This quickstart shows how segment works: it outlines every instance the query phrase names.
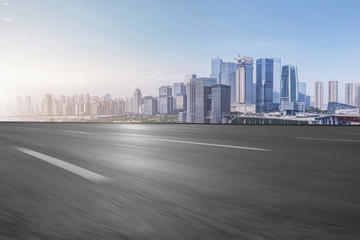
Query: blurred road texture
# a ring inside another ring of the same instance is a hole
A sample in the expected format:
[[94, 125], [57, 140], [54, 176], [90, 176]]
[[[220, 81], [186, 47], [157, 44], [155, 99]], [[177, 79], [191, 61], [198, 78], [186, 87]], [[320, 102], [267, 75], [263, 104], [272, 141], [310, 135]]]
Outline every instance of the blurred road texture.
[[0, 123], [0, 239], [220, 239], [327, 239], [360, 239], [360, 127], [267, 126], [176, 125], [132, 124], [53, 123]]

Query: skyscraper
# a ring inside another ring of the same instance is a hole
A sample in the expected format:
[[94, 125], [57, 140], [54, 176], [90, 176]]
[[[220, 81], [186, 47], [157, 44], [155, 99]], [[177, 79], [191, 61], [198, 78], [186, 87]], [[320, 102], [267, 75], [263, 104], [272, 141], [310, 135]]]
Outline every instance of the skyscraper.
[[274, 82], [274, 59], [268, 58], [262, 58], [256, 60], [256, 111], [263, 111], [267, 112], [273, 109], [273, 104]]
[[174, 83], [173, 86], [173, 95], [174, 99], [173, 104], [173, 109], [180, 110], [182, 110], [186, 108], [185, 101], [186, 103], [186, 85], [183, 83]]
[[210, 123], [211, 115], [211, 86], [216, 84], [216, 78], [193, 78], [187, 86], [187, 110], [186, 123]]
[[173, 96], [174, 98], [178, 95], [176, 94], [185, 94], [186, 92], [186, 85], [183, 83], [174, 83], [173, 86]]
[[292, 65], [284, 65], [282, 68], [282, 73], [280, 87], [280, 98], [281, 102], [297, 102], [298, 100], [298, 80], [297, 67], [296, 67]]
[[133, 98], [126, 98], [125, 103], [125, 113], [132, 113], [133, 111]]
[[211, 88], [211, 123], [222, 123], [222, 119], [226, 116], [230, 116], [230, 86], [226, 85], [219, 84], [217, 85], [213, 85]]
[[139, 113], [139, 108], [141, 104], [142, 96], [140, 89], [135, 89], [134, 92], [134, 97], [133, 108], [134, 106], [133, 112], [137, 114]]
[[222, 61], [223, 63], [222, 59], [218, 58], [214, 59], [212, 59], [211, 62], [211, 72], [210, 76], [211, 78], [215, 78], [218, 84], [220, 83], [221, 79], [221, 73]]
[[277, 104], [276, 105], [280, 104], [280, 90], [282, 69], [281, 68], [281, 58], [271, 58], [273, 61], [273, 104]]
[[186, 74], [184, 78], [184, 82], [186, 86], [190, 81], [190, 80], [195, 78], [198, 76], [195, 74]]
[[157, 103], [157, 99], [156, 99], [151, 96], [145, 96], [144, 99], [144, 115], [151, 116], [156, 115], [157, 109], [158, 108]]
[[16, 114], [20, 115], [21, 114], [23, 113], [22, 108], [23, 108], [22, 105], [23, 105], [21, 96], [19, 96], [17, 97], [16, 106]]
[[349, 83], [345, 84], [345, 104], [354, 106], [359, 107], [360, 107], [360, 84], [358, 83], [356, 84], [352, 83]]
[[352, 83], [346, 83], [345, 86], [345, 104], [349, 105], [353, 105], [352, 98], [353, 100], [354, 90], [354, 84]]
[[252, 94], [252, 104], [255, 105], [255, 110], [256, 108], [256, 81], [254, 84], [253, 82], [252, 91], [253, 89]]
[[53, 98], [51, 94], [47, 94], [45, 95], [44, 104], [44, 114], [47, 115], [53, 115]]
[[226, 85], [230, 86], [231, 103], [235, 103], [236, 101], [236, 63], [232, 62], [222, 62], [221, 69], [221, 79], [220, 84]]
[[86, 102], [90, 102], [90, 94], [89, 93], [85, 93], [84, 98], [85, 103]]
[[305, 108], [306, 108], [310, 107], [311, 103], [311, 96], [307, 95], [306, 94], [305, 103]]
[[187, 95], [185, 94], [178, 94], [176, 97], [175, 105], [176, 103], [175, 109], [180, 111], [184, 111], [185, 110], [186, 112], [187, 102]]
[[299, 82], [298, 100], [300, 102], [306, 102], [306, 82]]
[[238, 61], [236, 65], [236, 99], [235, 99], [237, 103], [252, 103], [252, 98], [253, 76], [253, 58], [249, 57], [240, 57], [236, 60]]
[[306, 82], [299, 82], [299, 93], [301, 93], [305, 95], [306, 95]]
[[31, 96], [27, 96], [25, 97], [24, 108], [24, 113], [28, 115], [32, 113], [32, 105]]
[[314, 106], [315, 108], [322, 109], [323, 107], [323, 82], [317, 81], [319, 82], [315, 82], [315, 86], [314, 99]]
[[329, 87], [328, 100], [329, 98], [328, 102], [338, 102], [338, 82], [336, 81], [329, 81]]
[[160, 114], [167, 115], [172, 113], [173, 109], [173, 102], [172, 91], [172, 87], [170, 86], [163, 86], [159, 88], [159, 110]]

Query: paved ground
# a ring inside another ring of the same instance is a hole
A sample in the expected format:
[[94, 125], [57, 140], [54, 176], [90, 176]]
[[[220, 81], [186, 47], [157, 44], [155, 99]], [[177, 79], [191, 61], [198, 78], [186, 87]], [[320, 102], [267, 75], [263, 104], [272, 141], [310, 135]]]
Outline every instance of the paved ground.
[[0, 123], [0, 239], [285, 239], [360, 239], [360, 127], [234, 126], [186, 125], [171, 125], [55, 123]]

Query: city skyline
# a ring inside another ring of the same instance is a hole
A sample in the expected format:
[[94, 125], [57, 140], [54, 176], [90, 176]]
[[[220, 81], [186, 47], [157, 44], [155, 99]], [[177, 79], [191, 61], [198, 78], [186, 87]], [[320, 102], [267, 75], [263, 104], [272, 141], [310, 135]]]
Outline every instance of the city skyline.
[[[158, 89], [154, 85], [165, 85], [183, 81], [184, 74], [193, 73], [207, 78], [210, 74], [209, 60], [218, 56], [226, 62], [232, 62], [237, 55], [249, 56], [254, 59], [280, 57], [283, 65], [292, 64], [299, 67], [299, 81], [307, 83], [309, 92], [313, 92], [313, 83], [317, 81], [339, 81], [339, 101], [344, 102], [344, 91], [340, 91], [347, 82], [358, 82], [359, 71], [356, 66], [360, 50], [357, 44], [360, 36], [355, 30], [359, 21], [356, 10], [360, 4], [356, 1], [347, 1], [346, 6], [337, 2], [320, 1], [314, 2], [306, 1], [289, 3], [285, 1], [270, 2], [264, 1], [247, 2], [243, 1], [230, 2], [235, 6], [230, 8], [212, 1], [195, 3], [187, 1], [170, 4], [160, 0], [155, 4], [144, 1], [125, 2], [109, 1], [104, 4], [93, 1], [41, 1], [27, 2], [11, 0], [1, 2], [1, 14], [0, 29], [3, 43], [0, 48], [3, 54], [0, 58], [2, 87], [0, 91], [1, 100], [32, 94], [34, 99], [51, 92], [56, 95], [80, 92], [89, 92], [93, 95], [102, 95], [108, 93], [114, 96], [131, 96], [134, 89], [141, 88], [144, 95], [155, 95]], [[242, 16], [249, 20], [246, 26], [236, 30], [237, 7], [244, 10]], [[260, 14], [265, 9], [270, 9], [272, 14], [264, 16]], [[282, 31], [287, 26], [292, 26], [293, 31]], [[290, 7], [294, 12], [290, 17], [289, 13], [284, 14]], [[220, 18], [205, 17], [214, 15], [217, 11]], [[345, 61], [333, 61], [334, 57]], [[325, 91], [324, 100], [328, 99]], [[194, 17], [188, 18], [188, 13]]]
[[[281, 66], [281, 59], [277, 58], [256, 59], [258, 67], [254, 74], [253, 61], [252, 57], [238, 57], [238, 63], [230, 62], [224, 62], [218, 58], [211, 60], [211, 66], [213, 70], [214, 64], [219, 65], [218, 73], [214, 75], [212, 70], [211, 76], [215, 78], [202, 77], [198, 78], [196, 74], [185, 75], [184, 81], [158, 87], [158, 95], [143, 95], [140, 88], [135, 89], [131, 97], [105, 95], [95, 96], [88, 93], [79, 93], [68, 96], [64, 95], [46, 94], [39, 100], [35, 100], [29, 95], [16, 97], [16, 103], [5, 105], [5, 114], [26, 115], [93, 115], [112, 114], [119, 115], [130, 113], [148, 116], [157, 114], [168, 115], [184, 112], [184, 116], [179, 115], [179, 119], [185, 119], [188, 105], [193, 94], [187, 91], [190, 83], [204, 80], [213, 82], [208, 86], [219, 84], [230, 89], [225, 91], [229, 100], [228, 107], [232, 106], [233, 111], [246, 111], [239, 105], [246, 104], [252, 109], [251, 104], [257, 112], [288, 111], [292, 109], [296, 111], [301, 111], [310, 106], [323, 110], [327, 109], [327, 103], [336, 102], [342, 104], [338, 100], [338, 81], [328, 81], [327, 85], [329, 90], [329, 102], [324, 101], [324, 82], [314, 82], [315, 87], [314, 96], [310, 95], [306, 83], [298, 81], [297, 66], [289, 65]], [[345, 83], [345, 104], [359, 106], [360, 89], [358, 83]], [[250, 90], [242, 85], [246, 85], [246, 76], [255, 74], [258, 83], [253, 83]], [[234, 87], [229, 84], [223, 84], [228, 74], [236, 79], [236, 83]], [[231, 88], [242, 90], [242, 98], [240, 91], [237, 91], [237, 101], [231, 102]], [[103, 104], [108, 101], [112, 102], [117, 106], [114, 110]], [[277, 93], [280, 88], [280, 103], [274, 97]], [[231, 70], [225, 66], [230, 63], [236, 64]], [[206, 116], [207, 121], [211, 122], [210, 116]], [[250, 96], [245, 102], [245, 94]], [[282, 67], [281, 77], [278, 71]], [[210, 99], [212, 91], [209, 87]], [[287, 102], [295, 102], [293, 106]], [[151, 109], [144, 109], [145, 105]], [[351, 91], [348, 86], [352, 86]], [[226, 115], [230, 112], [225, 111]]]

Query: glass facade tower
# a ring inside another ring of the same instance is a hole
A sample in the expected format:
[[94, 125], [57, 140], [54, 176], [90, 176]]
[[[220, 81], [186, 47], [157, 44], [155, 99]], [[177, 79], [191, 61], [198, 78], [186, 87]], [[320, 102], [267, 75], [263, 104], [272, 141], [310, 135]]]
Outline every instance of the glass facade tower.
[[[182, 110], [186, 108], [186, 106], [184, 106], [184, 101], [186, 101], [186, 85], [183, 83], [174, 83], [173, 86], [173, 109], [178, 110]], [[179, 99], [179, 104], [178, 102]]]
[[140, 89], [135, 89], [134, 94], [134, 104], [133, 108], [134, 106], [133, 113], [139, 114], [137, 113], [141, 112], [139, 110], [140, 104], [141, 106], [142, 95]]
[[215, 123], [217, 124], [222, 123], [222, 120], [224, 116], [230, 116], [230, 86], [226, 85], [218, 84], [220, 85], [216, 85], [212, 86], [211, 91], [211, 123]]
[[298, 100], [298, 80], [297, 67], [292, 65], [284, 65], [282, 68], [281, 82], [280, 87], [280, 98], [281, 102], [297, 102]]
[[164, 115], [171, 114], [173, 110], [173, 103], [172, 90], [172, 86], [163, 86], [159, 88], [159, 110], [160, 114]]
[[187, 87], [187, 108], [186, 123], [210, 123], [211, 113], [211, 87], [216, 84], [216, 78], [197, 78], [191, 79]]
[[221, 69], [223, 61], [222, 59], [218, 58], [211, 60], [211, 73], [210, 77], [216, 79], [217, 84], [220, 84], [221, 78]]
[[280, 95], [281, 69], [281, 58], [271, 58], [273, 61], [273, 104], [280, 104]]
[[256, 64], [256, 110], [259, 111], [263, 111], [267, 112], [273, 108], [273, 92], [274, 86], [273, 88], [274, 82], [274, 60], [269, 58], [264, 58], [260, 59], [257, 59]]
[[236, 63], [232, 62], [223, 62], [221, 66], [221, 79], [220, 84], [226, 85], [230, 86], [230, 95], [231, 95], [230, 99], [231, 103], [235, 103], [236, 101], [236, 72], [235, 74], [236, 68]]
[[174, 83], [173, 86], [173, 95], [174, 99], [178, 94], [186, 94], [186, 85], [183, 83]]
[[306, 82], [299, 82], [299, 93], [301, 93], [305, 95], [306, 95]]
[[299, 82], [298, 85], [299, 83], [298, 99], [299, 102], [306, 102], [306, 82]]

